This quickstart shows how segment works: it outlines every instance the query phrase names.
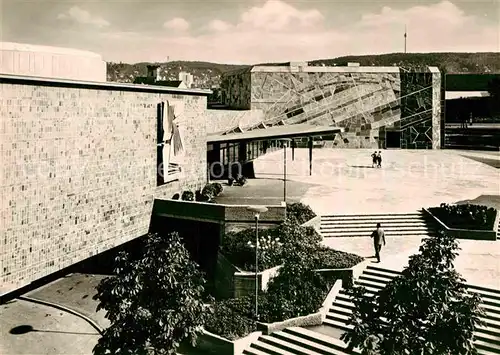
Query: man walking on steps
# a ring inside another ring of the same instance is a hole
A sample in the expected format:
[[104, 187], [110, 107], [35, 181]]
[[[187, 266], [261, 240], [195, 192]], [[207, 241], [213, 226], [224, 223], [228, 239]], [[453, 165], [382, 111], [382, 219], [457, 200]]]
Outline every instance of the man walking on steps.
[[373, 238], [375, 253], [375, 257], [377, 258], [377, 262], [380, 263], [380, 253], [382, 246], [382, 242], [385, 247], [386, 243], [385, 238], [385, 234], [382, 228], [380, 223], [377, 223], [376, 229], [372, 232], [371, 237]]

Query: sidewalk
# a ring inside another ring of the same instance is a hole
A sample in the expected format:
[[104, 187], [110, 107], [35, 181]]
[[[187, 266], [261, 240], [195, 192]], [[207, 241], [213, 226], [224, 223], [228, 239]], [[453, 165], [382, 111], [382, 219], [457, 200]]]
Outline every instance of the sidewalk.
[[[92, 350], [100, 336], [92, 326], [82, 319], [74, 315], [46, 306], [20, 300], [14, 300], [0, 306], [0, 338], [0, 355], [56, 355], [61, 354], [84, 355], [92, 355]], [[22, 334], [10, 334], [11, 329], [22, 325], [29, 325], [35, 330]]]

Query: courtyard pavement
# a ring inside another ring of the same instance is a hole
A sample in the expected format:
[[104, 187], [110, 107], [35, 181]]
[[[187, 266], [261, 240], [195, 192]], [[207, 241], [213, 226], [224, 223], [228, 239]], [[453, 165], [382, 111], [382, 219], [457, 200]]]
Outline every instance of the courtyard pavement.
[[[475, 198], [480, 195], [500, 195], [500, 170], [480, 162], [464, 157], [462, 151], [432, 150], [382, 150], [382, 169], [372, 168], [370, 155], [374, 151], [365, 149], [318, 149], [313, 151], [313, 173], [309, 177], [308, 149], [296, 149], [294, 162], [289, 158], [287, 162], [288, 179], [297, 182], [312, 184], [302, 198], [302, 202], [308, 204], [319, 214], [413, 212], [424, 207], [436, 206], [443, 202], [451, 203], [462, 200]], [[283, 177], [283, 155], [280, 150], [258, 158], [254, 163], [257, 177], [275, 179]], [[488, 153], [489, 157], [496, 157], [493, 153]]]
[[[20, 300], [14, 300], [0, 306], [0, 354], [5, 355], [57, 355], [61, 354], [90, 355], [100, 336], [92, 326], [84, 320], [74, 315], [46, 306]], [[15, 328], [22, 325], [31, 326], [35, 330], [22, 334], [11, 334], [11, 330], [15, 333]]]

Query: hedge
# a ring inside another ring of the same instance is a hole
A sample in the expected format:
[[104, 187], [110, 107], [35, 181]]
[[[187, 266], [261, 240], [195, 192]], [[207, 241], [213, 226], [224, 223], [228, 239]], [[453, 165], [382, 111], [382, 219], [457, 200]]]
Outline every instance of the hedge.
[[442, 222], [450, 228], [480, 230], [494, 230], [494, 223], [496, 216], [496, 209], [481, 205], [466, 204], [456, 205], [451, 205], [443, 203], [438, 207], [429, 208], [430, 212]]

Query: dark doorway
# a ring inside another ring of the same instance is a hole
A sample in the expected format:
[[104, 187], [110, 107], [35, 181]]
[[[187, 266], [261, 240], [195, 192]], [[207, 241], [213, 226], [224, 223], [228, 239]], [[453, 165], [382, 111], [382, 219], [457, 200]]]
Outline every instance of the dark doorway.
[[400, 131], [386, 131], [386, 147], [389, 148], [400, 148], [401, 146], [400, 140], [401, 136]]
[[194, 261], [199, 265], [201, 270], [203, 271], [208, 282], [207, 288], [210, 292], [214, 280], [217, 261], [217, 254], [219, 249], [221, 228], [221, 224], [200, 221], [186, 220], [168, 217], [154, 215], [151, 221], [150, 232], [156, 232], [165, 235], [174, 231], [178, 232], [183, 240], [186, 247]]

